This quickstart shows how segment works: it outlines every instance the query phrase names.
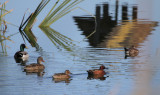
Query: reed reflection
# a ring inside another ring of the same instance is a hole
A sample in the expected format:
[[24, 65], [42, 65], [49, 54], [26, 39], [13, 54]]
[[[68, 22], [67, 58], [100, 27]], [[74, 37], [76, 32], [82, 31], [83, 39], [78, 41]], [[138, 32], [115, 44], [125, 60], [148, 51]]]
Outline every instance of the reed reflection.
[[[88, 39], [90, 46], [96, 47], [111, 48], [119, 48], [127, 46], [135, 45], [137, 47], [139, 43], [142, 43], [148, 35], [150, 35], [153, 28], [157, 26], [158, 22], [152, 21], [148, 21], [138, 20], [138, 7], [136, 6], [122, 5], [123, 6], [118, 5], [118, 0], [116, 0], [115, 7], [115, 13], [113, 13], [112, 17], [111, 14], [109, 12], [109, 3], [100, 4], [96, 5], [96, 20], [97, 24], [95, 26], [95, 20], [93, 17], [85, 16], [75, 16], [73, 17], [77, 25], [86, 37], [90, 34], [96, 29], [96, 32], [90, 37]], [[129, 16], [130, 13], [133, 16]]]
[[21, 34], [24, 41], [25, 43], [25, 38], [31, 45], [31, 46], [36, 48], [36, 50], [39, 50], [39, 45], [38, 45], [36, 36], [34, 35], [31, 29], [27, 30], [23, 30], [19, 29], [19, 31]]
[[71, 38], [69, 38], [66, 36], [60, 33], [49, 27], [40, 27], [40, 28], [46, 35], [57, 48], [60, 49], [62, 48], [68, 51], [72, 51], [72, 47], [74, 46], [73, 41]]

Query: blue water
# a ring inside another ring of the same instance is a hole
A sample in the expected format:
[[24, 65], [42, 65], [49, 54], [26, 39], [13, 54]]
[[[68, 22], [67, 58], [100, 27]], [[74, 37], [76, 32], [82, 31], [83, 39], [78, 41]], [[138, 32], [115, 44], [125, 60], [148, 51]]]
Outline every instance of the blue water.
[[[24, 42], [20, 33], [19, 32], [18, 27], [8, 24], [7, 32], [5, 34], [6, 37], [15, 34], [9, 38], [13, 41], [6, 40], [5, 42], [7, 46], [7, 56], [0, 50], [0, 95], [62, 95], [133, 95], [156, 95], [160, 92], [156, 90], [160, 88], [159, 83], [160, 76], [159, 75], [160, 71], [159, 66], [160, 47], [159, 42], [160, 29], [159, 25], [160, 13], [158, 12], [159, 6], [158, 4], [160, 1], [156, 0], [149, 1], [143, 2], [143, 0], [119, 0], [117, 14], [117, 21], [116, 18], [116, 13], [115, 0], [92, 0], [92, 2], [89, 0], [85, 0], [77, 6], [81, 7], [94, 15], [95, 15], [97, 6], [101, 8], [100, 12], [101, 16], [97, 28], [97, 32], [87, 39], [86, 36], [93, 32], [94, 28], [93, 17], [86, 12], [79, 9], [73, 11], [60, 19], [50, 26], [51, 28], [67, 37], [71, 38], [74, 45], [68, 46], [71, 50], [71, 52], [60, 46], [57, 48], [50, 40], [45, 34], [38, 26], [41, 22], [49, 10], [53, 5], [54, 0], [50, 2], [37, 18], [37, 21], [33, 27], [32, 31], [37, 38], [37, 42], [41, 48], [37, 51], [36, 48], [31, 46], [29, 42], [25, 41], [28, 49], [24, 50], [29, 53], [30, 57], [26, 64], [30, 64], [36, 62], [38, 56], [42, 56], [45, 62], [43, 63], [45, 66], [45, 71], [44, 75], [40, 75], [35, 73], [29, 73], [24, 72], [23, 67], [20, 63], [16, 63], [13, 56], [14, 56], [15, 52], [19, 50], [19, 45]], [[5, 18], [6, 21], [11, 23], [17, 26], [19, 26], [25, 11], [29, 8], [32, 13], [40, 2], [39, 0], [29, 0], [25, 1], [17, 0], [10, 0], [6, 5], [7, 10], [13, 9], [13, 12], [9, 13]], [[104, 80], [96, 79], [87, 79], [88, 76], [86, 71], [90, 69], [98, 69], [102, 64], [109, 68], [105, 70], [107, 73]], [[68, 81], [61, 81], [59, 82], [52, 79], [52, 75], [55, 73], [59, 73], [63, 72], [68, 69], [73, 73], [71, 77]], [[134, 57], [129, 57], [128, 56], [126, 60], [123, 48], [125, 46], [129, 47], [134, 44], [138, 48], [140, 52], [138, 56]], [[109, 16], [107, 16], [113, 24], [107, 22], [103, 13], [103, 8], [104, 4], [109, 4]], [[127, 19], [123, 18], [122, 9], [123, 5], [127, 6]], [[137, 9], [137, 18], [136, 15], [134, 20], [132, 12], [135, 5]], [[4, 0], [0, 1], [4, 3]]]

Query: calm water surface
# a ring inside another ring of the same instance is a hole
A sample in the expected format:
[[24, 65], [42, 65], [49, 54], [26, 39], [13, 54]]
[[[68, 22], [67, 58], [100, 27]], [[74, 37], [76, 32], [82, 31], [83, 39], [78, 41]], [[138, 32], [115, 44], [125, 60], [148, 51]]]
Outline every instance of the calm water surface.
[[[77, 6], [79, 6], [96, 16], [96, 20], [97, 24], [95, 24], [95, 19], [86, 12], [78, 9], [70, 13], [54, 23], [48, 30], [60, 33], [62, 35], [71, 39], [65, 47], [59, 45], [55, 46], [51, 41], [46, 34], [46, 30], [40, 29], [38, 26], [45, 16], [45, 15], [53, 5], [53, 1], [48, 4], [38, 17], [35, 25], [33, 26], [32, 31], [36, 37], [39, 48], [32, 47], [30, 43], [26, 40], [26, 44], [29, 49], [24, 50], [29, 53], [30, 57], [26, 64], [30, 64], [36, 62], [38, 56], [42, 56], [44, 59], [45, 71], [44, 75], [35, 73], [28, 73], [24, 72], [24, 64], [16, 63], [13, 56], [14, 56], [15, 52], [19, 50], [19, 45], [24, 42], [20, 33], [17, 27], [9, 25], [5, 36], [7, 37], [13, 35], [9, 38], [13, 41], [3, 41], [7, 44], [7, 56], [0, 49], [0, 95], [158, 95], [160, 86], [159, 79], [160, 81], [160, 63], [159, 65], [160, 57], [160, 43], [159, 45], [160, 38], [159, 25], [160, 13], [158, 12], [160, 0], [148, 0], [144, 2], [144, 0], [118, 0], [96, 0], [85, 0]], [[5, 7], [8, 9], [14, 9], [14, 11], [6, 16], [5, 20], [15, 25], [19, 26], [25, 11], [29, 8], [32, 13], [39, 3], [39, 0], [10, 0]], [[86, 71], [90, 69], [98, 69], [102, 64], [109, 68], [105, 70], [107, 73], [103, 79], [89, 78]], [[65, 81], [58, 81], [51, 78], [54, 73], [60, 73], [65, 71], [67, 68], [73, 73], [70, 79]], [[125, 58], [123, 47], [129, 47], [134, 44], [140, 51], [139, 55], [135, 57], [129, 57]], [[88, 38], [87, 36], [94, 32], [95, 29], [96, 31], [93, 35]]]

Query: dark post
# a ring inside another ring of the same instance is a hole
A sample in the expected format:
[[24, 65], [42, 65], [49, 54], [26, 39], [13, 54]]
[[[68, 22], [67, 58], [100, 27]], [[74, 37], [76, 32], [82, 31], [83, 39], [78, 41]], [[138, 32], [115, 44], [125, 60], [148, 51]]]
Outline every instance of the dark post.
[[122, 20], [128, 20], [128, 7], [126, 5], [122, 5]]
[[137, 18], [137, 13], [138, 9], [137, 6], [133, 6], [132, 17], [133, 20], [136, 20]]

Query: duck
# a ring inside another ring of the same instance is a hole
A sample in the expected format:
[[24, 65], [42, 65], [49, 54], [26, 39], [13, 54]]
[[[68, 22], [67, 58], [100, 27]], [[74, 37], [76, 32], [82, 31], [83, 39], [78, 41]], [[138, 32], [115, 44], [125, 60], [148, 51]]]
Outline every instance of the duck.
[[70, 78], [70, 76], [71, 72], [69, 70], [65, 70], [65, 73], [57, 73], [52, 76], [54, 79], [66, 79]]
[[136, 48], [133, 44], [130, 48], [128, 48], [124, 47], [126, 57], [127, 56], [134, 57], [138, 55], [139, 54], [139, 50], [137, 49]]
[[105, 75], [107, 73], [103, 70], [106, 68], [104, 65], [101, 65], [99, 69], [91, 70], [86, 71], [88, 72], [88, 75]]
[[17, 51], [14, 56], [15, 59], [26, 59], [27, 60], [29, 56], [29, 55], [25, 50], [24, 52], [24, 48], [28, 48], [27, 47], [25, 44], [21, 44], [20, 47], [20, 51]]
[[41, 63], [46, 61], [43, 60], [43, 57], [39, 56], [37, 59], [37, 63], [33, 63], [29, 65], [27, 65], [24, 67], [24, 71], [29, 72], [37, 72], [45, 69], [45, 66]]

